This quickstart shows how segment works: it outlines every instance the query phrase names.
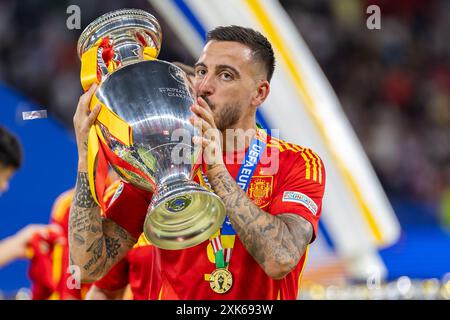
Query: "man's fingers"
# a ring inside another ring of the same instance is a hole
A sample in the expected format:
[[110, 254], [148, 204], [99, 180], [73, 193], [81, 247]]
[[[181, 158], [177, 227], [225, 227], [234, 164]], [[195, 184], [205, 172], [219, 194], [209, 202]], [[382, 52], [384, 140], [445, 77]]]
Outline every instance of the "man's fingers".
[[206, 148], [208, 146], [211, 141], [205, 138], [197, 136], [194, 136], [193, 139], [193, 143], [198, 146], [202, 147], [202, 149]]
[[94, 93], [97, 88], [98, 85], [95, 83], [93, 83], [89, 89], [80, 97], [79, 103], [83, 105], [85, 108], [88, 107]]
[[193, 111], [195, 115], [205, 120], [209, 123], [211, 127], [215, 127], [214, 119], [212, 113], [206, 109], [198, 105], [195, 105], [195, 104], [191, 107], [191, 111]]
[[92, 97], [92, 96], [97, 88], [98, 87], [97, 83], [94, 82], [90, 87], [85, 93], [85, 95], [90, 96], [88, 97]]
[[101, 109], [101, 105], [99, 104], [98, 103], [90, 113], [87, 119], [87, 124], [89, 128], [93, 125]]
[[212, 111], [209, 105], [204, 98], [200, 97], [198, 97], [197, 100], [197, 104], [201, 107], [207, 110], [212, 113]]
[[190, 118], [190, 122], [201, 132], [205, 132], [213, 127], [211, 127], [211, 126], [208, 122], [201, 118], [196, 115], [195, 115]]

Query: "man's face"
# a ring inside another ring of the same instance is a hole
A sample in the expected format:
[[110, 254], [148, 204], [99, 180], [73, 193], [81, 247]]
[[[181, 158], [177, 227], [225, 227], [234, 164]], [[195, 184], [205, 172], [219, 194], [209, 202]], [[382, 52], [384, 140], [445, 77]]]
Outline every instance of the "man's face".
[[221, 41], [209, 41], [205, 47], [198, 61], [195, 66], [195, 71], [194, 86], [196, 95], [204, 98], [209, 105], [214, 114], [215, 122], [218, 129], [222, 131], [228, 128], [232, 128], [241, 119], [247, 115], [255, 112], [252, 106], [252, 100], [257, 90], [257, 83], [258, 79], [263, 77], [261, 69], [258, 63], [256, 63], [252, 57], [252, 50], [246, 46], [237, 42]]
[[8, 190], [9, 186], [9, 181], [12, 177], [16, 169], [10, 166], [3, 166], [1, 163], [0, 165], [0, 195]]

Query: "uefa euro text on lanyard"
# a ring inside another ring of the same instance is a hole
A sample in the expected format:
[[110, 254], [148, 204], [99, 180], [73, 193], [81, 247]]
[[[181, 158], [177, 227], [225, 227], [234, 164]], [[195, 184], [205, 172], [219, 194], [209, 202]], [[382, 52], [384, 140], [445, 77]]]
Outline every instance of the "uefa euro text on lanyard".
[[[228, 269], [232, 252], [234, 246], [236, 233], [227, 215], [223, 224], [222, 228], [217, 231], [210, 239], [211, 244], [214, 252], [216, 269], [211, 274], [209, 280], [211, 289], [215, 292], [221, 294], [228, 292], [231, 288], [233, 283], [233, 278], [232, 274]], [[258, 129], [255, 137], [252, 141], [247, 151], [243, 162], [239, 170], [236, 180], [237, 184], [246, 192], [252, 177], [266, 146], [266, 133], [260, 129]]]

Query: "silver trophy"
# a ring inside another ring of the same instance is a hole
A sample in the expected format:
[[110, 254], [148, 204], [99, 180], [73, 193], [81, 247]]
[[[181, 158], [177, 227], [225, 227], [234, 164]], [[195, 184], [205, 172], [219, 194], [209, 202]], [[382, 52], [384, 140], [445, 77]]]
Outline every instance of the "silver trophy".
[[108, 69], [102, 50], [98, 51], [98, 73], [101, 79], [96, 95], [99, 101], [130, 125], [132, 132], [132, 144], [127, 146], [113, 136], [105, 125], [97, 122], [107, 146], [115, 155], [138, 170], [129, 171], [107, 159], [110, 164], [122, 179], [140, 188], [154, 193], [143, 227], [145, 235], [154, 245], [164, 249], [181, 249], [193, 246], [206, 240], [216, 232], [225, 219], [225, 207], [220, 198], [192, 180], [198, 169], [195, 164], [200, 151], [192, 145], [190, 141], [197, 131], [188, 120], [192, 115], [190, 108], [194, 102], [185, 74], [181, 69], [170, 63], [155, 59], [145, 60], [145, 48], [150, 48], [157, 54], [160, 50], [162, 34], [158, 21], [150, 14], [142, 10], [124, 9], [105, 14], [93, 21], [82, 33], [79, 39], [77, 48], [79, 57], [101, 41], [107, 41], [115, 66], [114, 70]]

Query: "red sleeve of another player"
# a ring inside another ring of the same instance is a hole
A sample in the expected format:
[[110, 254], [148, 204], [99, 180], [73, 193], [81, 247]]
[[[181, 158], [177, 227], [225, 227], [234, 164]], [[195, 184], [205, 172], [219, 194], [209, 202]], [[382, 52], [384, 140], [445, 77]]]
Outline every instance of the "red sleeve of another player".
[[138, 239], [142, 232], [147, 209], [151, 199], [151, 193], [139, 189], [129, 184], [130, 183], [121, 182], [116, 192], [109, 203], [107, 210], [106, 209], [105, 217], [112, 220], [130, 233], [134, 237]]
[[115, 265], [111, 269], [104, 277], [94, 283], [95, 286], [103, 290], [114, 291], [124, 288], [129, 282], [129, 264], [126, 256]]
[[324, 165], [320, 158], [308, 148], [302, 152], [287, 154], [285, 159], [280, 158], [280, 170], [285, 171], [280, 176], [281, 179], [273, 197], [268, 211], [272, 214], [276, 215], [286, 213], [291, 213], [299, 215], [311, 223], [314, 233], [311, 240], [313, 242], [317, 234], [318, 224], [322, 209], [322, 199], [324, 194], [325, 180], [325, 170]]

